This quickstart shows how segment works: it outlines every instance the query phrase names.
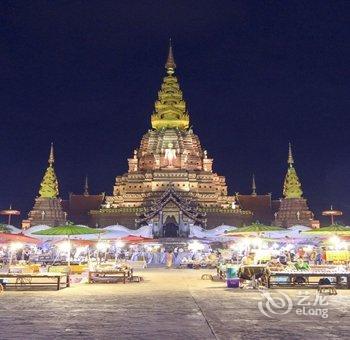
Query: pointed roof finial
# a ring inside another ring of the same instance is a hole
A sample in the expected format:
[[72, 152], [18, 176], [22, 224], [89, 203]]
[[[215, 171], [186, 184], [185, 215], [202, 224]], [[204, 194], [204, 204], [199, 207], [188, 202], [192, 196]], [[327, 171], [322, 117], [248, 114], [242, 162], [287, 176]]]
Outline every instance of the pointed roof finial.
[[174, 73], [176, 66], [174, 59], [172, 45], [171, 39], [169, 39], [169, 48], [168, 57], [165, 66], [166, 70], [167, 68], [167, 73], [170, 75]]
[[288, 159], [288, 163], [290, 167], [292, 167], [294, 163], [294, 161], [292, 151], [292, 146], [290, 142], [289, 141], [289, 146]]
[[252, 191], [251, 195], [254, 196], [256, 196], [257, 195], [256, 190], [255, 176], [253, 173], [252, 178]]
[[88, 181], [88, 177], [87, 174], [85, 178], [84, 191], [84, 195], [87, 196], [89, 195], [89, 190]]
[[51, 144], [50, 153], [48, 161], [49, 165], [52, 166], [55, 160], [54, 157], [54, 147], [52, 142]]

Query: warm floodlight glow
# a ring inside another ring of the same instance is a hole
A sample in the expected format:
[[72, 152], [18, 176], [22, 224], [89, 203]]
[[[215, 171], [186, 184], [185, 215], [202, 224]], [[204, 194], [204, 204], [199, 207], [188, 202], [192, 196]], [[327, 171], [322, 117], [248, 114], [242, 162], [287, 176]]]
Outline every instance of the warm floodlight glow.
[[121, 240], [117, 240], [115, 243], [116, 248], [123, 248], [125, 245], [125, 243]]
[[13, 252], [20, 249], [23, 248], [23, 243], [19, 242], [13, 242], [12, 244], [11, 242], [10, 249]]
[[69, 241], [66, 241], [59, 243], [58, 248], [60, 252], [69, 252], [71, 250], [71, 246]]
[[204, 245], [201, 243], [197, 241], [194, 241], [190, 243], [189, 242], [188, 249], [197, 252], [195, 251], [200, 251], [204, 249]]
[[339, 245], [340, 241], [339, 237], [335, 235], [333, 236], [329, 239], [329, 240], [331, 244], [335, 246]]
[[245, 239], [240, 240], [237, 245], [237, 246], [239, 250], [240, 251], [244, 251], [248, 249], [250, 244], [250, 242], [248, 238], [243, 238]]
[[109, 244], [108, 243], [103, 241], [99, 241], [96, 245], [97, 250], [101, 252], [106, 252], [109, 247]]
[[262, 248], [263, 242], [261, 238], [257, 237], [258, 238], [253, 238], [251, 241], [252, 246], [256, 247], [257, 248]]

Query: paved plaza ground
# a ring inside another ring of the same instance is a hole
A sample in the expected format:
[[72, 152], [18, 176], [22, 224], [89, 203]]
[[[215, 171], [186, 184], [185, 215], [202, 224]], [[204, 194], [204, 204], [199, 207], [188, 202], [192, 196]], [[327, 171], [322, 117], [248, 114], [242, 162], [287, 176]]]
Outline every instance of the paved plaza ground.
[[[201, 275], [211, 271], [169, 269], [147, 269], [140, 272], [146, 281], [139, 283], [117, 284], [78, 284], [60, 291], [7, 291], [0, 296], [0, 339], [53, 339], [57, 338], [106, 339], [284, 339], [349, 339], [350, 329], [350, 291], [338, 289], [338, 295], [326, 297], [324, 301], [316, 301], [315, 307], [308, 303], [315, 301], [315, 290], [279, 289], [270, 290], [274, 299], [268, 306], [259, 291], [226, 288], [225, 283], [201, 280]], [[280, 294], [286, 294], [292, 298], [293, 307], [288, 299], [285, 308], [279, 309], [273, 313], [274, 308], [283, 301], [276, 298], [286, 298]], [[317, 313], [317, 309], [326, 312], [323, 319], [320, 315], [309, 315]]]

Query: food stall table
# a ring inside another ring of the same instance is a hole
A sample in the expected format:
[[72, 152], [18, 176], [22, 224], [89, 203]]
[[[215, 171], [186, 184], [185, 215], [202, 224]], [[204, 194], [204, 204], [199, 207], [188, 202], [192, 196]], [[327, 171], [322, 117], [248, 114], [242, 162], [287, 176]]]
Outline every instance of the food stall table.
[[9, 267], [9, 271], [11, 272], [24, 273], [39, 273], [40, 271], [40, 265], [36, 264], [30, 264], [26, 265], [12, 265]]
[[[326, 272], [318, 271], [296, 271], [292, 272], [282, 271], [271, 271], [268, 277], [268, 288], [271, 288], [273, 286], [290, 286], [294, 287], [297, 286], [296, 279], [298, 277], [302, 277], [306, 279], [305, 285], [304, 283], [303, 286], [307, 285], [311, 286], [314, 285], [318, 285], [319, 280], [313, 281], [309, 279], [316, 278], [335, 278], [335, 286], [339, 287], [343, 286], [341, 282], [342, 282], [342, 278], [346, 277], [346, 288], [350, 290], [350, 272], [345, 272], [347, 271], [342, 272], [330, 271]], [[281, 278], [288, 278], [284, 281], [279, 279]]]
[[91, 283], [101, 282], [110, 283], [115, 282], [119, 279], [122, 278], [124, 284], [125, 284], [127, 279], [130, 280], [132, 279], [132, 270], [99, 270], [95, 271], [89, 271], [89, 277], [88, 282]]
[[[15, 286], [16, 288], [20, 287], [36, 285], [42, 285], [40, 286], [49, 285], [56, 285], [57, 290], [60, 290], [62, 287], [62, 283], [65, 287], [69, 287], [69, 275], [61, 273], [0, 273], [0, 279], [9, 279], [6, 283], [6, 287], [9, 286]], [[42, 279], [50, 279], [44, 281]], [[53, 278], [54, 282], [51, 281]]]

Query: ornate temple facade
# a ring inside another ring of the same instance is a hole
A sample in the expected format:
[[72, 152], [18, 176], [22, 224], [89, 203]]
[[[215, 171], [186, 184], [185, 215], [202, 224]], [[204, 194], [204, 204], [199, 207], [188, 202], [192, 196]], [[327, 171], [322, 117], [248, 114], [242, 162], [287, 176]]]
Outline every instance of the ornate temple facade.
[[67, 214], [63, 210], [62, 205], [62, 201], [59, 197], [58, 182], [56, 174], [53, 166], [54, 162], [54, 150], [52, 143], [48, 162], [49, 165], [45, 172], [44, 176], [40, 185], [39, 196], [35, 198], [35, 203], [33, 209], [29, 213], [28, 220], [23, 222], [28, 222], [30, 226], [41, 225], [56, 226], [64, 224], [66, 221]]
[[139, 149], [135, 150], [132, 157], [128, 159], [128, 172], [116, 178], [112, 196], [107, 196], [101, 209], [90, 211], [92, 225], [106, 226], [118, 223], [130, 228], [137, 228], [144, 225], [152, 226], [154, 236], [188, 236], [190, 225], [198, 225], [211, 228], [224, 224], [239, 226], [250, 221], [253, 215], [250, 211], [243, 210], [238, 203], [235, 196], [229, 196], [225, 178], [213, 171], [213, 159], [209, 157], [207, 151], [202, 148], [199, 138], [190, 127], [190, 121], [186, 106], [175, 72], [176, 67], [171, 46], [165, 67], [167, 73], [163, 80], [151, 119], [151, 128], [142, 138]]
[[303, 194], [300, 181], [294, 167], [294, 162], [291, 145], [289, 143], [288, 164], [288, 169], [284, 181], [283, 192], [284, 198], [280, 202], [279, 210], [275, 214], [275, 220], [273, 224], [287, 228], [296, 225], [303, 225], [315, 228], [319, 228], [319, 221], [314, 219], [314, 214], [309, 209], [306, 199], [301, 196]]

